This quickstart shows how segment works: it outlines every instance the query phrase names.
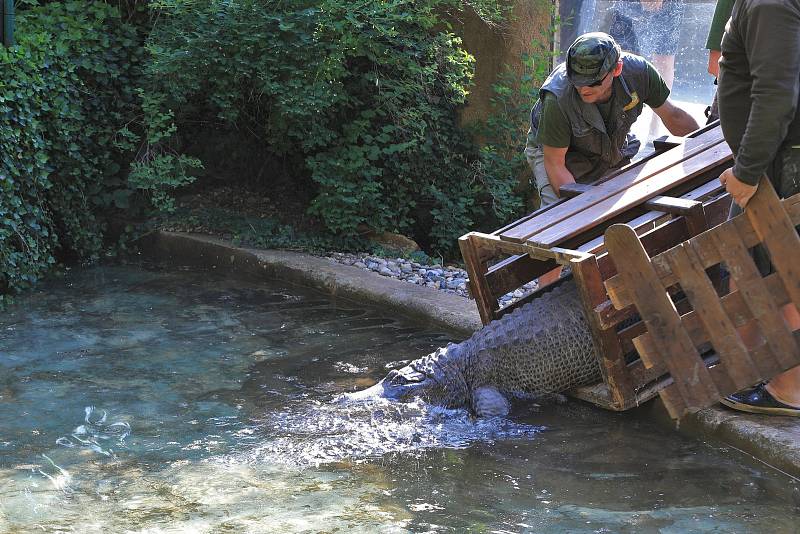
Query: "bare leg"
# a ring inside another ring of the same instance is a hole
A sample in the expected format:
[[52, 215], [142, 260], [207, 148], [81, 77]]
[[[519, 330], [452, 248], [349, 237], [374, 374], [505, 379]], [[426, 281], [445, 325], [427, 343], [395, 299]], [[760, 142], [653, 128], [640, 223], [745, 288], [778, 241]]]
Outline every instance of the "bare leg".
[[[800, 365], [772, 378], [767, 385], [766, 388], [773, 397], [785, 404], [796, 407], [800, 407]], [[787, 304], [782, 310], [784, 319], [791, 330], [794, 331], [800, 329], [800, 314], [797, 309], [793, 304]]]
[[[659, 73], [669, 89], [671, 90], [674, 82], [674, 71], [675, 55], [654, 55], [652, 59], [653, 65]], [[662, 124], [659, 118], [654, 114], [653, 114], [650, 125], [649, 138], [655, 138], [658, 134]]]

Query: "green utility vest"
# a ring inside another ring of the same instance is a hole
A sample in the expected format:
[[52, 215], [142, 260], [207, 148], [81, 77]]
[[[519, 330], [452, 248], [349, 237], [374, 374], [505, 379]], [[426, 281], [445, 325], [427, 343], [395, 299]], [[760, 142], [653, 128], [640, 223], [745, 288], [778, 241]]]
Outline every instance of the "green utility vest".
[[633, 136], [628, 136], [632, 125], [642, 112], [645, 100], [649, 97], [647, 62], [639, 56], [623, 53], [623, 69], [621, 75], [614, 79], [612, 89], [614, 93], [612, 108], [609, 118], [610, 132], [606, 127], [597, 105], [584, 103], [567, 76], [565, 64], [559, 65], [547, 79], [540, 90], [540, 96], [531, 112], [531, 130], [528, 137], [530, 146], [537, 133], [543, 104], [543, 92], [549, 92], [556, 96], [558, 105], [571, 125], [572, 137], [565, 159], [566, 166], [578, 182], [586, 183], [598, 179], [610, 169], [623, 165], [638, 152], [640, 142]]

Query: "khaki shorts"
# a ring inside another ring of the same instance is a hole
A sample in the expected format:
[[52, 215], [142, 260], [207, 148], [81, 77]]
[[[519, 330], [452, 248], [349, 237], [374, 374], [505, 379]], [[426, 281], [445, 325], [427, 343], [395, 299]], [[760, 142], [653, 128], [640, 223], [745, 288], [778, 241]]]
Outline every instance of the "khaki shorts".
[[543, 151], [540, 146], [535, 146], [531, 147], [526, 147], [525, 152], [526, 159], [533, 172], [533, 186], [538, 193], [541, 201], [539, 208], [555, 203], [558, 199], [553, 188], [550, 184], [545, 167]]

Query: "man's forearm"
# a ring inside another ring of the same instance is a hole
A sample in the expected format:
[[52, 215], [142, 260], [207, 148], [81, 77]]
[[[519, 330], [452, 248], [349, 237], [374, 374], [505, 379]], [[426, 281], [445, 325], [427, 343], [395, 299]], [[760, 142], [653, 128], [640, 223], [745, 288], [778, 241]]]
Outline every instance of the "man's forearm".
[[675, 107], [673, 111], [669, 116], [661, 118], [663, 121], [669, 132], [673, 135], [680, 136], [684, 136], [700, 128], [697, 120], [681, 108]]
[[562, 185], [567, 184], [575, 183], [576, 181], [573, 175], [564, 165], [550, 164], [545, 159], [545, 167], [548, 179], [556, 195], [560, 197], [560, 189]]

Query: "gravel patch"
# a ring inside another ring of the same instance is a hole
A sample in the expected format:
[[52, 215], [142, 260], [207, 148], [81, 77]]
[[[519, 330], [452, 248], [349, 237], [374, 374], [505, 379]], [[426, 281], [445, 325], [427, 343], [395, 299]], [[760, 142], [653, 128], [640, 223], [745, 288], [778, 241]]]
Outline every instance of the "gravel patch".
[[[401, 258], [390, 259], [369, 255], [365, 253], [357, 254], [334, 252], [327, 256], [331, 261], [374, 272], [383, 276], [445, 292], [456, 294], [465, 298], [469, 297], [466, 286], [467, 272], [463, 269], [451, 266], [427, 265]], [[501, 307], [514, 302], [534, 291], [538, 286], [538, 281], [532, 281], [518, 289], [503, 296], [498, 299]]]

